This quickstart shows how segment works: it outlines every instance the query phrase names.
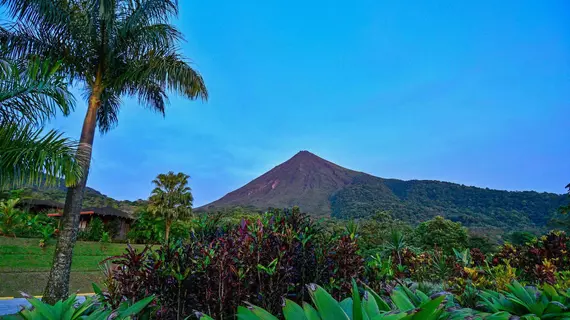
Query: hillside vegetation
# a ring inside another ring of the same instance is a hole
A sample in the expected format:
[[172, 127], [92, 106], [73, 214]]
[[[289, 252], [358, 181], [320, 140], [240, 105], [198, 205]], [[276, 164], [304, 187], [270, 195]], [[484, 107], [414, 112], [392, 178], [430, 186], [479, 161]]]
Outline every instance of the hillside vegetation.
[[331, 196], [332, 217], [348, 219], [369, 217], [379, 210], [388, 210], [394, 217], [414, 224], [440, 215], [469, 227], [495, 227], [507, 231], [518, 230], [543, 229], [557, 212], [559, 207], [567, 203], [567, 197], [550, 193], [540, 193], [532, 191], [514, 192], [486, 189], [436, 181], [423, 181], [417, 180], [407, 181], [377, 178], [369, 175], [363, 175], [354, 179], [352, 183], [342, 188]]

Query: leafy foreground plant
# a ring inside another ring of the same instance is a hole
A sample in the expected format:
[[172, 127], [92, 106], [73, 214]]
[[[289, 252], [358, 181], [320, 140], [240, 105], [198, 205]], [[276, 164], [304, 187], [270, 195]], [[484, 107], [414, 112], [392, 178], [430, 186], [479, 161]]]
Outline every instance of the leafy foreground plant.
[[[395, 307], [394, 309], [376, 293], [367, 286], [362, 297], [354, 280], [352, 284], [352, 296], [338, 302], [325, 290], [320, 286], [313, 284], [307, 285], [314, 307], [306, 302], [301, 306], [291, 300], [285, 299], [283, 306], [283, 315], [286, 320], [316, 320], [321, 319], [332, 320], [388, 320], [411, 319], [427, 320], [438, 319], [448, 313], [442, 305], [447, 295], [443, 294], [431, 299], [422, 293], [418, 295], [411, 292], [412, 299], [403, 287], [394, 291], [391, 300]], [[265, 310], [249, 303], [247, 307], [238, 307], [237, 318], [244, 320], [255, 320], [259, 319], [270, 320], [278, 319]], [[208, 320], [213, 318], [197, 312], [197, 317], [202, 320]]]
[[528, 319], [570, 319], [570, 290], [564, 293], [559, 293], [552, 285], [544, 284], [542, 292], [534, 287], [523, 287], [519, 282], [515, 281], [507, 286], [507, 290], [502, 293], [486, 290], [480, 293], [483, 305], [491, 312], [505, 312]]
[[153, 295], [130, 305], [126, 302], [122, 303], [117, 310], [111, 310], [98, 303], [95, 299], [87, 298], [85, 302], [78, 304], [76, 302], [76, 294], [67, 299], [58, 301], [55, 305], [51, 305], [32, 297], [27, 299], [32, 306], [32, 309], [24, 309], [19, 312], [19, 316], [9, 316], [5, 319], [12, 319], [14, 320], [22, 318], [28, 320], [73, 320], [77, 319], [92, 320], [101, 320], [114, 319], [119, 320], [142, 319], [150, 319], [150, 310], [146, 307], [154, 300]]

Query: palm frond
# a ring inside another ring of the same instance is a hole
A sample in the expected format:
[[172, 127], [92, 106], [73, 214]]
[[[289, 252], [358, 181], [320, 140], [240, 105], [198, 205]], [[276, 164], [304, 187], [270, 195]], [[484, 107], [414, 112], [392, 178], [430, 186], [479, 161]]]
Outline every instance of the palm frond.
[[176, 16], [178, 13], [178, 8], [177, 1], [167, 0], [151, 0], [135, 1], [131, 0], [126, 8], [124, 23], [124, 30], [132, 30], [142, 25], [149, 25], [157, 23], [167, 23], [172, 16]]
[[140, 25], [134, 28], [127, 28], [124, 26], [118, 30], [118, 34], [117, 41], [113, 49], [117, 52], [119, 52], [128, 56], [138, 56], [141, 52], [143, 53], [172, 47], [179, 41], [183, 39], [182, 34], [177, 30], [175, 26], [165, 23], [160, 24], [144, 25]]
[[97, 111], [97, 122], [99, 129], [101, 133], [105, 133], [111, 130], [117, 125], [118, 121], [118, 114], [120, 110], [121, 101], [120, 96], [116, 95], [112, 90], [106, 89], [102, 92], [101, 100], [101, 104]]
[[122, 87], [126, 86], [132, 88], [142, 87], [149, 79], [154, 83], [165, 89], [181, 94], [191, 99], [201, 98], [205, 100], [208, 98], [208, 92], [203, 79], [201, 75], [196, 71], [172, 48], [167, 48], [160, 50], [152, 51], [136, 60], [131, 62], [121, 74], [114, 77], [112, 87]]
[[20, 0], [0, 0], [0, 5], [5, 6], [8, 10], [9, 15], [17, 20], [36, 27], [45, 31], [62, 32], [71, 23], [70, 14], [71, 9], [70, 5], [73, 1], [61, 0], [28, 0], [24, 1]]
[[73, 110], [75, 101], [73, 95], [68, 91], [67, 84], [62, 77], [57, 74], [60, 64], [47, 61], [41, 63], [38, 58], [25, 63], [19, 63], [3, 60], [3, 72], [0, 73], [0, 121], [23, 121], [33, 123], [40, 123], [49, 118], [54, 117], [59, 110], [66, 116]]
[[0, 172], [0, 186], [8, 186], [12, 187], [24, 184], [41, 185], [39, 184], [59, 185], [59, 179], [65, 177], [66, 186], [75, 185], [82, 178], [82, 163], [86, 160], [87, 154], [77, 154], [77, 144], [69, 139], [64, 138], [60, 132], [51, 130], [44, 134], [43, 129], [37, 129], [29, 124], [22, 126], [17, 123], [3, 123], [0, 127]]

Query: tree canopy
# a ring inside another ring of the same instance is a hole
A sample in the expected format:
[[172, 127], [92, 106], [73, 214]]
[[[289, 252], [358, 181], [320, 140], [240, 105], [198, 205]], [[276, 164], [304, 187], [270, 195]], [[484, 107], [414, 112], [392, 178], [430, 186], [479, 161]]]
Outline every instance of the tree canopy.
[[165, 241], [168, 241], [172, 222], [181, 218], [188, 216], [192, 211], [193, 198], [190, 187], [188, 187], [188, 182], [189, 176], [181, 172], [176, 174], [171, 171], [166, 174], [159, 174], [153, 182], [155, 186], [149, 198], [149, 208], [153, 214], [162, 218], [165, 220]]

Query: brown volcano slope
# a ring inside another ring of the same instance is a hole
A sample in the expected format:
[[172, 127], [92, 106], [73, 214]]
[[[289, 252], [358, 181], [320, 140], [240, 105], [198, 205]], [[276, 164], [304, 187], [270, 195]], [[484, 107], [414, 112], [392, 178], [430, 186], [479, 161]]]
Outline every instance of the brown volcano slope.
[[321, 158], [307, 151], [301, 151], [290, 159], [276, 167], [242, 187], [207, 205], [202, 208], [208, 210], [218, 209], [236, 206], [248, 206], [263, 209], [270, 207], [281, 208], [300, 206], [303, 211], [316, 215], [330, 215], [331, 209], [330, 196], [343, 187], [351, 183], [355, 177], [364, 174], [344, 168]]

